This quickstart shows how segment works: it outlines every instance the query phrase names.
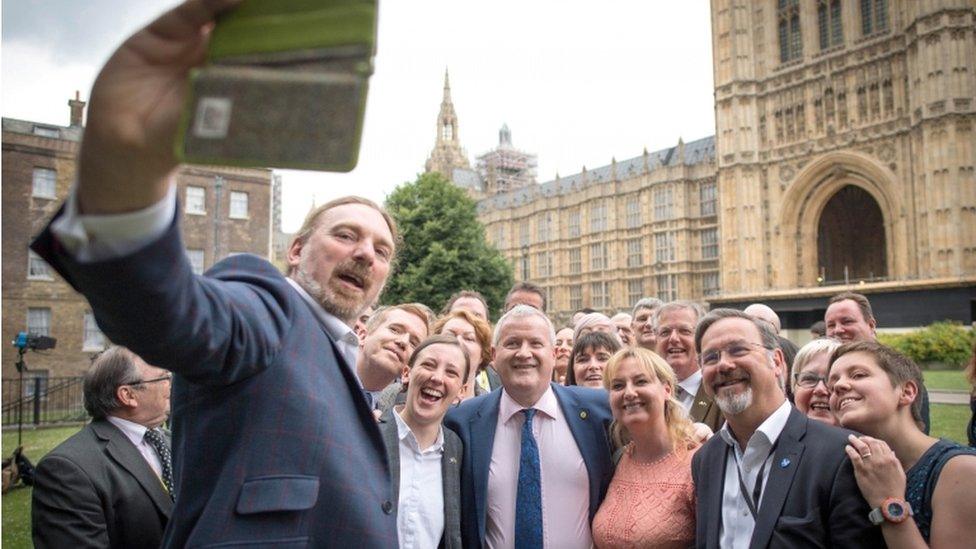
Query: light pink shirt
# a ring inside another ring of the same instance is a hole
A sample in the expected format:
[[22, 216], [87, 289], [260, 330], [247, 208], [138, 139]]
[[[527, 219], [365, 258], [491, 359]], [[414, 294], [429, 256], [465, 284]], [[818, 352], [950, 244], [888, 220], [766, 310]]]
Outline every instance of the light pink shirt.
[[[584, 461], [553, 391], [550, 386], [533, 408], [537, 410], [532, 426], [540, 454], [544, 545], [551, 548], [588, 548], [593, 546], [589, 522], [589, 479]], [[521, 445], [521, 432], [525, 419], [522, 409], [503, 389], [500, 405], [489, 472], [487, 502], [486, 543], [489, 548], [514, 548], [515, 515]]]

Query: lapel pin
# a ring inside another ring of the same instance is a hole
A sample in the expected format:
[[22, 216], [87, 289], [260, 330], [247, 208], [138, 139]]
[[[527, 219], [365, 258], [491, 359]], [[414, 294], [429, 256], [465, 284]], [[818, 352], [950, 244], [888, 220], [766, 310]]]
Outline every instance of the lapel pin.
[[456, 458], [452, 457], [448, 459], [452, 465], [457, 463]]
[[783, 458], [780, 463], [780, 467], [785, 469], [786, 468], [791, 464], [791, 460], [788, 458]]
[[586, 410], [581, 410], [579, 414], [579, 416], [580, 418], [585, 420], [588, 416], [588, 414]]
[[708, 404], [704, 401], [699, 401], [698, 404], [700, 406], [705, 406]]

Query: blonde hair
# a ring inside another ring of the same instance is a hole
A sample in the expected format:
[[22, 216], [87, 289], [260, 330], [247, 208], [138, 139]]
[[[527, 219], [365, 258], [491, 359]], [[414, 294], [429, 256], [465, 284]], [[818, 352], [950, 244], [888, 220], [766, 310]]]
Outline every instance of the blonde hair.
[[[645, 373], [652, 376], [665, 386], [670, 388], [670, 395], [665, 402], [664, 417], [667, 425], [669, 438], [675, 450], [681, 451], [691, 449], [698, 445], [693, 425], [681, 405], [676, 399], [676, 390], [677, 380], [671, 367], [657, 353], [638, 347], [625, 347], [613, 355], [605, 368], [604, 385], [607, 390], [611, 390], [611, 384], [621, 364], [628, 359], [633, 359]], [[626, 428], [615, 419], [611, 426], [611, 440], [615, 447], [623, 447], [633, 440]]]
[[798, 377], [802, 370], [816, 357], [822, 354], [830, 355], [842, 344], [839, 340], [828, 338], [819, 338], [811, 341], [801, 347], [794, 358], [791, 370], [792, 374], [790, 383], [794, 393], [795, 393], [798, 381]]

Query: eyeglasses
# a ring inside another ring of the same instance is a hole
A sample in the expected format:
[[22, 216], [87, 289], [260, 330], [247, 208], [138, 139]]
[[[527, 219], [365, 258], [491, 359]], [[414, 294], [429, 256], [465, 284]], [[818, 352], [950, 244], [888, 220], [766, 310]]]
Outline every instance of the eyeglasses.
[[762, 344], [750, 342], [741, 341], [732, 343], [723, 348], [710, 350], [703, 353], [699, 356], [700, 364], [704, 367], [711, 367], [716, 365], [720, 362], [722, 353], [724, 353], [731, 358], [741, 358], [749, 354], [754, 347], [769, 349]]
[[682, 337], [692, 337], [694, 334], [694, 330], [685, 327], [673, 328], [669, 327], [665, 327], [657, 330], [656, 335], [662, 339], [666, 339], [670, 337], [672, 333], [676, 332]]
[[795, 374], [794, 379], [798, 387], [801, 387], [809, 389], [813, 389], [821, 382], [823, 382], [825, 387], [828, 387], [828, 378], [825, 376], [820, 376], [810, 372]]
[[147, 380], [143, 380], [131, 383], [121, 384], [122, 385], [127, 385], [131, 386], [144, 385], [157, 382], [166, 381], [172, 381], [173, 375], [174, 374], [170, 373], [160, 377]]

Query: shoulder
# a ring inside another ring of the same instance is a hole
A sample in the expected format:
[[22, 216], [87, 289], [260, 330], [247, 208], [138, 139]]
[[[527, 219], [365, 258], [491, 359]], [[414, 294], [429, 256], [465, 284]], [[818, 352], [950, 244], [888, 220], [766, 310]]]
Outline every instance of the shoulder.
[[482, 408], [491, 408], [493, 399], [495, 407], [500, 397], [492, 392], [477, 397], [465, 400], [456, 407], [449, 410], [444, 420], [444, 425], [455, 431], [459, 431], [467, 428], [468, 421], [476, 415], [481, 412]]
[[829, 425], [819, 421], [810, 419], [797, 412], [806, 424], [806, 429], [807, 447], [816, 451], [827, 453], [834, 453], [839, 447], [840, 451], [840, 455], [846, 457], [843, 449], [848, 443], [848, 435], [858, 435], [859, 433], [841, 427]]
[[[62, 442], [43, 457], [40, 461], [42, 462], [47, 459], [52, 458], [58, 458], [71, 460], [81, 458], [90, 458], [95, 449], [98, 445], [98, 439], [93, 426], [90, 422], [84, 426], [77, 432]], [[109, 422], [102, 422], [105, 428], [116, 429]]]
[[590, 408], [592, 412], [600, 413], [605, 416], [603, 419], [611, 419], [608, 394], [606, 390], [574, 386], [563, 386], [556, 384], [551, 385], [558, 399], [567, 399], [578, 406]]
[[462, 444], [461, 440], [458, 435], [449, 429], [445, 428], [443, 431], [445, 447], [448, 451], [457, 451], [462, 448]]

